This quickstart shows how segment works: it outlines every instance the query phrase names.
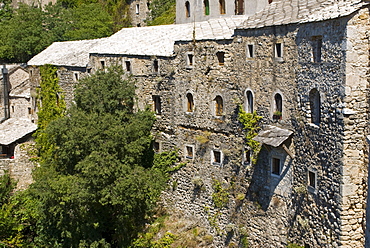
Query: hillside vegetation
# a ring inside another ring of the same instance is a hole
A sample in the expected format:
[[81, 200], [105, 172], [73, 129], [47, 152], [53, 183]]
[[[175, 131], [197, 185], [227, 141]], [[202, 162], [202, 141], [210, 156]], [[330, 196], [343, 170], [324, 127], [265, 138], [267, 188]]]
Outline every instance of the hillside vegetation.
[[[130, 18], [128, 14], [129, 4], [127, 1], [104, 0], [99, 1], [95, 0], [60, 0], [57, 4], [45, 6], [43, 9], [37, 7], [20, 4], [19, 8], [15, 9], [11, 8], [10, 1], [5, 1], [5, 5], [0, 11], [0, 22], [2, 29], [0, 33], [0, 63], [24, 63], [43, 50], [53, 42], [60, 41], [80, 40], [107, 37], [122, 28], [131, 26]], [[147, 21], [148, 25], [157, 25], [174, 23], [175, 17], [175, 0], [156, 0], [150, 3], [150, 14]]]

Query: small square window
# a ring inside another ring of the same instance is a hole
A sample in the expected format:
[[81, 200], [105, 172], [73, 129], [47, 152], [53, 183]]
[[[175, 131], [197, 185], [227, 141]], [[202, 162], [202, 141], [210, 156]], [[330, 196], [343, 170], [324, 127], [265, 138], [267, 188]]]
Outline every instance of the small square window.
[[218, 64], [221, 66], [225, 65], [224, 64], [224, 60], [225, 52], [217, 52], [216, 55], [218, 60]]
[[274, 175], [280, 176], [281, 172], [281, 160], [278, 158], [272, 158], [271, 165], [271, 174]]
[[221, 159], [222, 161], [221, 155], [221, 151], [213, 150], [212, 153], [212, 164], [217, 165], [221, 165]]
[[160, 151], [160, 143], [155, 141], [154, 143], [153, 141], [153, 148], [154, 152], [159, 153]]
[[194, 155], [194, 147], [192, 146], [185, 146], [185, 152], [186, 156], [184, 156], [188, 159], [193, 159]]
[[283, 47], [282, 43], [275, 43], [275, 57], [278, 58], [282, 58], [283, 56]]
[[252, 44], [248, 44], [247, 47], [247, 58], [253, 58], [254, 56], [254, 45]]
[[131, 73], [131, 61], [125, 61], [126, 72], [127, 71], [129, 73]]

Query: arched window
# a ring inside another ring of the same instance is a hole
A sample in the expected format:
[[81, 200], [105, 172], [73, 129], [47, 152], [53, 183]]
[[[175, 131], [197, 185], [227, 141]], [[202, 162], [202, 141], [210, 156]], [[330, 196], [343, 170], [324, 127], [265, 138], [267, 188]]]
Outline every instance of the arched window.
[[225, 0], [219, 0], [220, 10], [220, 14], [225, 14]]
[[209, 15], [210, 14], [209, 1], [210, 0], [205, 0], [203, 1], [204, 5], [204, 13], [205, 15]]
[[186, 17], [189, 18], [190, 16], [190, 5], [189, 1], [186, 1], [185, 3]]
[[194, 110], [194, 104], [193, 97], [191, 93], [189, 93], [186, 95], [187, 101], [187, 112], [193, 112]]
[[253, 95], [251, 91], [249, 90], [247, 91], [246, 92], [246, 106], [245, 111], [248, 113], [253, 113]]
[[216, 96], [215, 101], [215, 115], [218, 116], [222, 116], [223, 112], [223, 100], [221, 96]]
[[282, 107], [282, 96], [278, 93], [276, 93], [274, 97], [274, 108], [273, 119], [281, 119], [282, 117], [283, 108]]
[[319, 91], [315, 88], [316, 89], [312, 89], [309, 94], [310, 107], [311, 113], [311, 123], [318, 124], [320, 123], [321, 112], [320, 107], [321, 109], [321, 103]]
[[235, 0], [235, 14], [238, 15], [243, 15], [244, 13], [244, 0]]

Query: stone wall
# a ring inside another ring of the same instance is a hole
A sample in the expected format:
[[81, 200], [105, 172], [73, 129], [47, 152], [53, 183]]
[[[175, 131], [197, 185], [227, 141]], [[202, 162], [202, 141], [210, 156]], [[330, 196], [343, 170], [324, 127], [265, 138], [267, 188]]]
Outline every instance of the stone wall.
[[[138, 108], [144, 108], [150, 104], [157, 117], [153, 132], [158, 152], [173, 149], [178, 150], [179, 160], [186, 163], [181, 169], [173, 173], [168, 188], [162, 195], [163, 203], [169, 210], [175, 209], [191, 220], [195, 215], [197, 225], [203, 226], [212, 237], [211, 247], [237, 246], [247, 237], [250, 247], [285, 247], [290, 242], [311, 247], [362, 247], [365, 241], [365, 211], [366, 205], [368, 153], [367, 137], [368, 111], [368, 10], [364, 9], [355, 15], [322, 22], [269, 27], [256, 29], [236, 30], [234, 38], [229, 40], [180, 41], [175, 44], [174, 57], [91, 54], [90, 59], [91, 73], [115, 65], [122, 66], [127, 76], [136, 80]], [[293, 135], [277, 147], [263, 145], [256, 164], [248, 162], [244, 133], [238, 119], [239, 105], [249, 111], [251, 107], [247, 100], [253, 95], [253, 109], [263, 118], [260, 123], [262, 131], [272, 125], [293, 131]], [[75, 68], [59, 68], [60, 83], [70, 102]], [[281, 164], [278, 173], [274, 172], [273, 163], [276, 158]], [[281, 96], [281, 109], [279, 103], [277, 96]], [[282, 117], [276, 118], [278, 109]], [[220, 97], [223, 106], [220, 112]]]
[[15, 179], [17, 182], [16, 190], [23, 190], [27, 188], [32, 182], [32, 170], [35, 168], [36, 164], [30, 160], [31, 156], [29, 152], [34, 148], [34, 142], [31, 136], [30, 136], [23, 139], [18, 141], [18, 142], [15, 146], [14, 155], [14, 159], [0, 159], [0, 175], [3, 175], [7, 171], [13, 179]]

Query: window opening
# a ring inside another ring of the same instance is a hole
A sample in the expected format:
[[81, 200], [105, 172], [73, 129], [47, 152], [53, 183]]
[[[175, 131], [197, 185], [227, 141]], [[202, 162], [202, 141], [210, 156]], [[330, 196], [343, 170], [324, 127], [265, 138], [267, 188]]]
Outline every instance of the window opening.
[[276, 95], [275, 93], [274, 99], [275, 105], [275, 109], [273, 115], [273, 119], [282, 119], [282, 110], [283, 112], [282, 105], [282, 97], [278, 92]]
[[193, 112], [194, 110], [194, 104], [193, 97], [191, 93], [189, 93], [186, 95], [187, 99], [187, 112]]
[[252, 44], [248, 44], [247, 47], [247, 57], [249, 58], [253, 58], [254, 56], [254, 45]]
[[235, 0], [235, 14], [238, 15], [243, 15], [244, 13], [244, 0]]
[[210, 0], [204, 0], [203, 4], [204, 2], [204, 13], [205, 15], [209, 15], [210, 14], [209, 1]]
[[219, 0], [220, 10], [220, 14], [225, 14], [225, 0]]
[[222, 116], [223, 112], [223, 100], [221, 96], [216, 96], [215, 101], [215, 115], [218, 116]]
[[191, 66], [193, 66], [194, 60], [194, 55], [190, 53], [188, 54], [188, 58], [187, 62], [188, 60], [188, 65]]
[[32, 114], [32, 110], [29, 106], [28, 108], [28, 113], [29, 115]]
[[0, 154], [0, 158], [9, 158], [14, 159], [14, 147], [15, 149], [14, 145], [5, 145], [1, 146], [2, 153]]
[[316, 173], [312, 171], [309, 171], [308, 174], [308, 185], [313, 188], [315, 189], [316, 187]]
[[218, 60], [218, 64], [221, 66], [225, 65], [224, 64], [224, 58], [225, 52], [217, 52], [216, 55]]
[[125, 61], [125, 63], [126, 71], [130, 73], [131, 71], [131, 62], [129, 61]]
[[185, 7], [186, 13], [186, 17], [189, 18], [190, 16], [190, 3], [187, 1], [186, 0]]
[[159, 71], [159, 64], [158, 60], [154, 60], [153, 63], [153, 67], [154, 73], [158, 73]]
[[268, 2], [270, 5], [273, 1], [274, 0], [268, 0]]
[[282, 58], [282, 43], [276, 43], [275, 46], [275, 57], [278, 58]]
[[319, 63], [323, 60], [321, 60], [322, 54], [322, 36], [316, 36], [312, 37], [312, 50], [313, 62], [318, 63]]
[[160, 96], [153, 96], [154, 110], [155, 113], [159, 115], [160, 113], [161, 115], [161, 101]]
[[15, 110], [14, 106], [12, 106], [12, 107], [12, 111], [14, 114]]
[[193, 158], [193, 147], [191, 146], [186, 146], [186, 158], [191, 159]]
[[101, 69], [104, 69], [105, 67], [105, 61], [100, 61], [100, 65]]
[[244, 164], [250, 164], [251, 160], [251, 150], [247, 149], [245, 149], [244, 152], [244, 159], [243, 157]]
[[216, 165], [222, 164], [221, 163], [221, 153], [222, 152], [218, 151], [213, 150], [213, 161], [212, 163]]
[[78, 72], [74, 72], [74, 81], [78, 81], [79, 79], [79, 73]]
[[309, 94], [310, 107], [311, 113], [311, 123], [318, 124], [320, 123], [321, 115], [321, 105], [320, 94], [318, 90], [316, 89], [312, 89]]
[[154, 152], [159, 153], [160, 151], [160, 143], [155, 141], [154, 143], [153, 141], [153, 148]]
[[280, 164], [281, 162], [279, 158], [272, 158], [271, 169], [271, 173], [274, 175], [280, 175], [281, 171], [281, 166]]
[[139, 4], [136, 4], [136, 14], [139, 14]]
[[253, 113], [253, 95], [251, 91], [249, 89], [246, 93], [246, 112], [249, 113]]

